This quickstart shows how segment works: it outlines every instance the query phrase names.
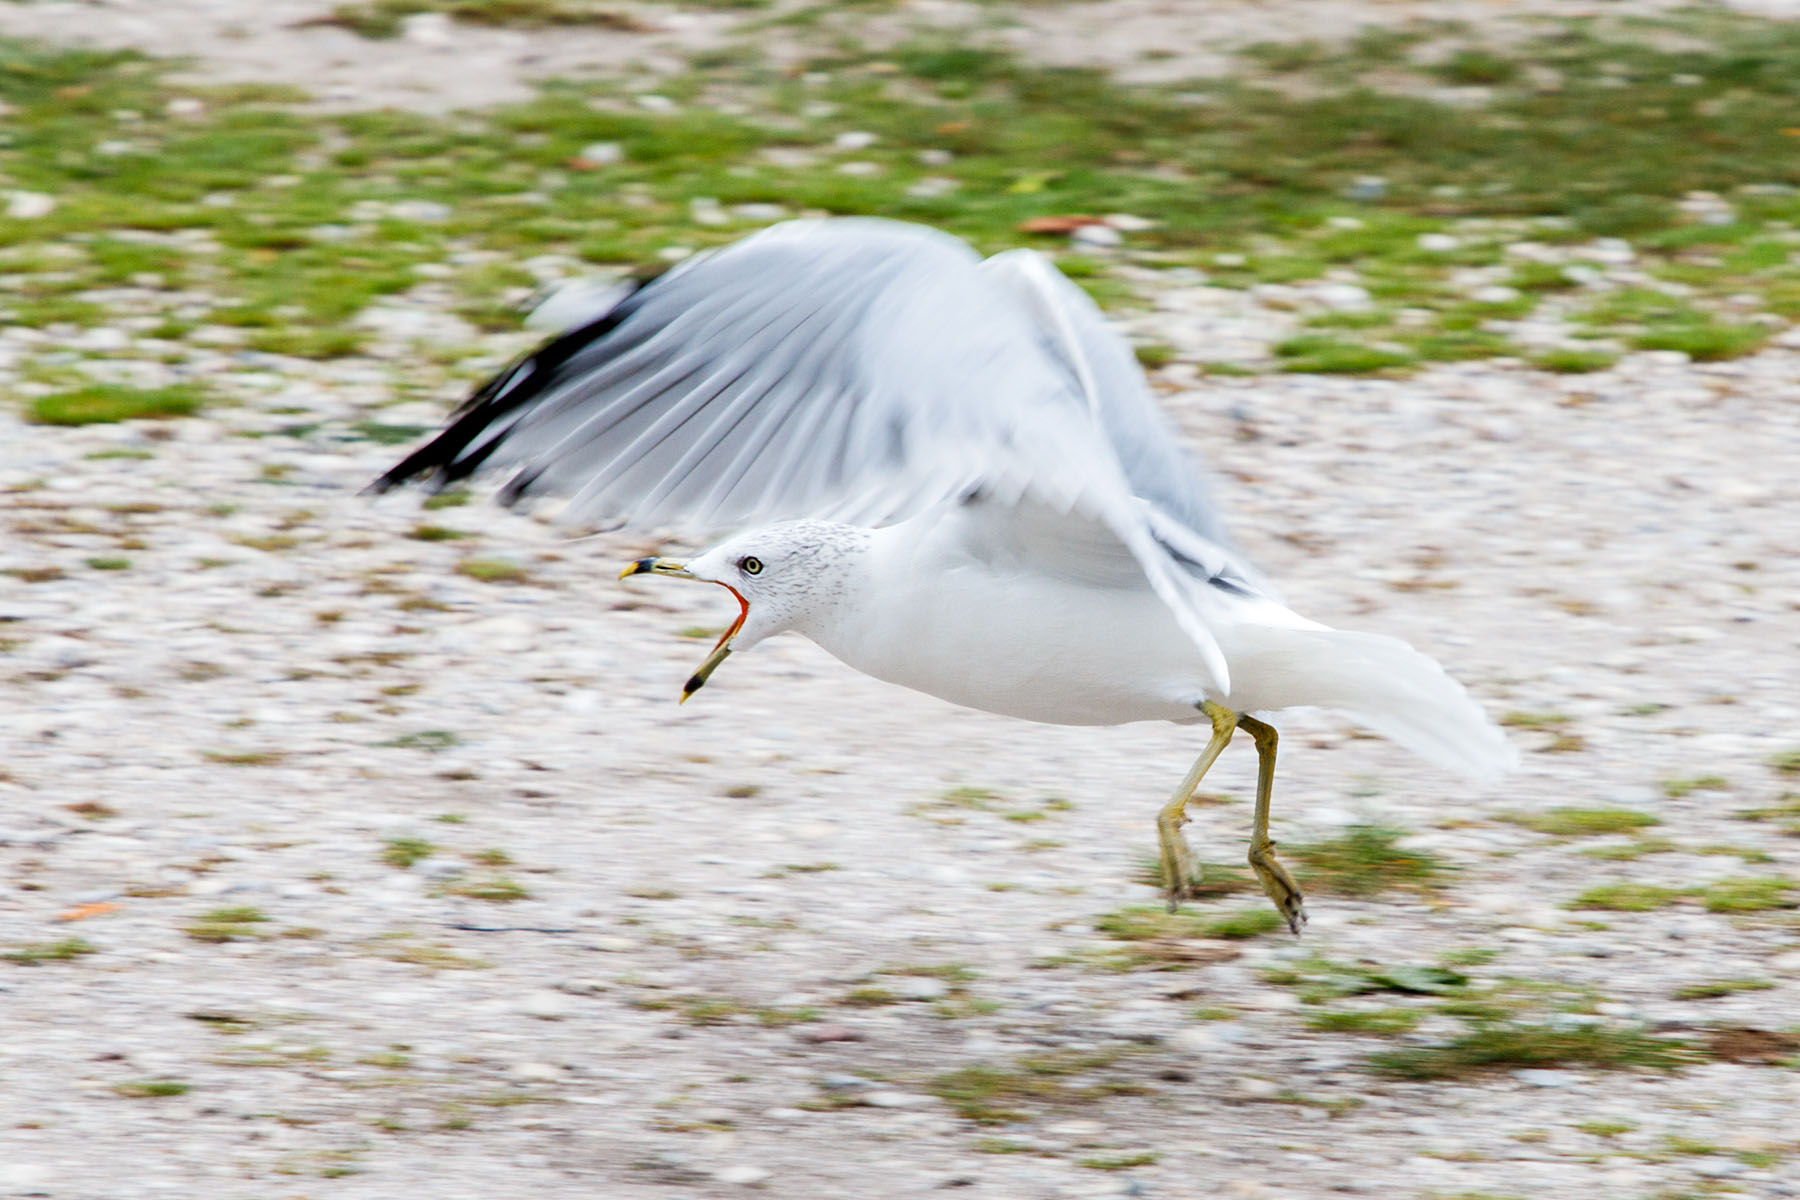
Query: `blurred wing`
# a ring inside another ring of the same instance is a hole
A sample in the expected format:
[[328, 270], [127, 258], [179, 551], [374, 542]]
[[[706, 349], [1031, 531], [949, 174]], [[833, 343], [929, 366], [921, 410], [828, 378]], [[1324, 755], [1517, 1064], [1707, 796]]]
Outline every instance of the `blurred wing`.
[[[1122, 432], [1128, 456], [1173, 470], [1148, 447], [1173, 435], [1154, 410], [1123, 344], [1097, 324], [1099, 353], [1057, 344], [1037, 327], [1044, 315], [955, 238], [920, 227], [875, 220], [792, 221], [679, 266], [638, 289], [602, 316], [555, 339], [480, 389], [445, 430], [374, 483], [379, 492], [419, 476], [449, 484], [484, 466], [514, 470], [501, 495], [507, 503], [542, 491], [569, 495], [568, 519], [708, 527], [800, 516], [833, 516], [872, 523], [901, 518], [973, 490], [1001, 506], [1022, 501], [1099, 521], [1124, 546], [1206, 655], [1221, 688], [1228, 686], [1225, 665], [1204, 621], [1213, 571], [1194, 572], [1158, 538], [1158, 497], [1138, 497], [1112, 439]], [[1133, 377], [1129, 406], [1112, 415], [1096, 388], [1115, 384], [1121, 367]]]
[[1272, 591], [1236, 549], [1204, 485], [1200, 465], [1184, 452], [1174, 425], [1152, 397], [1135, 354], [1086, 293], [1037, 251], [1021, 249], [1000, 253], [982, 263], [981, 270], [1012, 293], [1031, 318], [1045, 344], [1081, 392], [1096, 423], [1101, 426], [1134, 495], [1144, 501], [1155, 537], [1168, 552], [1216, 584], [1272, 595]]

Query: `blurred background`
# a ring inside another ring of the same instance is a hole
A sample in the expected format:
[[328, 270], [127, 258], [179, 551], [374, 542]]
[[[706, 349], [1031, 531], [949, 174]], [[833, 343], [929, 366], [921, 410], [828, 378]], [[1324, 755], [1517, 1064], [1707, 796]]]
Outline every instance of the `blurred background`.
[[[1126, 0], [1010, 5], [948, 0], [670, 4], [579, 0], [24, 0], [0, 5], [0, 1163], [0, 1195], [900, 1195], [952, 1187], [980, 1196], [1446, 1194], [1795, 1194], [1800, 873], [1800, 443], [1800, 16], [1786, 3]], [[1294, 942], [1241, 868], [1253, 756], [1234, 748], [1189, 829], [1215, 894], [1170, 917], [1147, 874], [1154, 812], [1197, 746], [1173, 727], [1055, 730], [964, 711], [857, 676], [792, 638], [737, 659], [689, 706], [673, 697], [731, 614], [694, 589], [614, 584], [618, 566], [661, 542], [570, 533], [466, 491], [368, 501], [355, 493], [491, 372], [538, 340], [524, 314], [562, 284], [641, 273], [796, 215], [876, 215], [934, 224], [988, 252], [1034, 246], [1109, 310], [1214, 482], [1242, 542], [1302, 613], [1405, 637], [1447, 663], [1526, 752], [1516, 777], [1476, 793], [1330, 717], [1286, 719], [1275, 830], [1308, 892], [1313, 925]]]

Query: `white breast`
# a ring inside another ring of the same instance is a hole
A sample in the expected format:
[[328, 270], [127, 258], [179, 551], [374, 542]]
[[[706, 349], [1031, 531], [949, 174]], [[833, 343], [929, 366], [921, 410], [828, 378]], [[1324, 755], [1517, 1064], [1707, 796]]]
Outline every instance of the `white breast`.
[[853, 600], [823, 620], [800, 625], [800, 630], [847, 664], [867, 674], [972, 708], [1048, 723], [1077, 725], [1197, 719], [1206, 673], [1198, 651], [1146, 583], [1107, 586], [992, 562], [970, 554], [951, 522], [878, 530]]

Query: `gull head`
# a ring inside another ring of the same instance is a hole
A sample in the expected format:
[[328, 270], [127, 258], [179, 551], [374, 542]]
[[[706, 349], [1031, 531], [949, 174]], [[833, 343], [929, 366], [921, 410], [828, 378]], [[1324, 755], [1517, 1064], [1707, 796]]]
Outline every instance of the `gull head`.
[[852, 567], [868, 543], [868, 531], [859, 527], [819, 521], [795, 521], [741, 533], [686, 562], [654, 556], [637, 560], [621, 571], [621, 579], [645, 573], [718, 584], [730, 592], [740, 605], [740, 612], [684, 686], [681, 701], [691, 697], [734, 650], [747, 649], [772, 635], [796, 628], [804, 632], [817, 622], [828, 618], [843, 601], [855, 573]]

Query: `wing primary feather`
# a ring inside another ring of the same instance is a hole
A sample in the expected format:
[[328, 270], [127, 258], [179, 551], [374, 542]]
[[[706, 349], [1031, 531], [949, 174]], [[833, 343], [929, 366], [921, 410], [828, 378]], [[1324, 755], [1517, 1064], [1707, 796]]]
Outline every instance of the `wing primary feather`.
[[[755, 308], [754, 298], [743, 298], [741, 302], [720, 308], [696, 305], [682, 310], [661, 325], [652, 327], [636, 348], [639, 359], [609, 359], [593, 364], [572, 364], [564, 391], [545, 400], [538, 445], [521, 450], [521, 454], [553, 461], [595, 441], [671, 392], [679, 383], [709, 368], [704, 349], [714, 341], [726, 340], [739, 311]], [[696, 324], [710, 331], [693, 344], [682, 344], [687, 327]], [[608, 397], [608, 390], [623, 386], [624, 390]], [[623, 457], [623, 450], [612, 453], [614, 458]], [[657, 364], [647, 368], [643, 358]]]
[[[642, 316], [646, 324], [659, 320], [638, 349], [660, 357], [662, 365], [647, 371], [609, 360], [580, 372], [584, 364], [576, 362], [562, 395], [549, 398], [534, 428], [520, 436], [515, 457], [549, 464], [540, 477], [543, 485], [574, 490], [569, 514], [596, 508], [595, 497], [629, 475], [634, 464], [629, 441], [617, 450], [602, 448], [603, 439], [647, 410], [651, 429], [661, 420], [654, 407], [686, 380], [714, 367], [744, 340], [740, 319], [754, 311], [764, 314], [764, 328], [789, 314], [798, 303], [766, 313], [768, 306], [759, 295], [732, 296], [715, 304], [688, 304], [666, 320], [648, 304]], [[726, 342], [729, 348], [709, 361], [708, 351], [714, 342]], [[698, 325], [701, 337], [684, 342], [690, 327]], [[640, 429], [629, 437], [640, 437], [648, 431]], [[625, 389], [608, 396], [609, 387]], [[578, 473], [579, 483], [567, 477]]]
[[[695, 355], [695, 361], [712, 373], [608, 457], [606, 464], [575, 501], [583, 504], [627, 478], [647, 457], [704, 412], [711, 423], [651, 486], [649, 494], [637, 500], [647, 514], [681, 486], [698, 461], [716, 445], [726, 439], [762, 396], [756, 388], [738, 387], [751, 373], [766, 374], [769, 356], [757, 357], [754, 347], [805, 302], [799, 301], [765, 315], [762, 323], [746, 336], [734, 331], [733, 340], [744, 343], [736, 353], [708, 362], [704, 355]], [[575, 444], [590, 444], [625, 418], [617, 418], [596, 427], [594, 419], [574, 430], [547, 453], [558, 457]], [[803, 313], [794, 328], [781, 331], [773, 341], [777, 348], [787, 344], [813, 313]], [[634, 412], [668, 394], [672, 389], [665, 386], [634, 408]], [[726, 408], [717, 412], [712, 409], [724, 396]], [[714, 387], [714, 382], [733, 370], [731, 377]], [[715, 424], [729, 418], [730, 423], [721, 430]]]
[[[713, 453], [726, 454], [713, 474], [713, 483], [697, 499], [695, 511], [709, 515], [723, 510], [756, 465], [763, 452], [780, 427], [801, 404], [776, 405], [769, 403], [771, 392], [766, 389], [759, 393], [759, 401], [741, 420], [754, 422], [740, 432], [734, 424], [734, 445], [721, 439], [713, 444], [707, 457]], [[858, 305], [842, 304], [827, 308], [815, 308], [786, 339], [796, 358], [806, 346], [833, 347], [831, 337], [841, 324], [856, 322], [862, 316]], [[818, 387], [826, 365], [835, 360], [833, 352], [822, 353], [806, 383], [782, 389], [783, 393], [824, 397], [830, 390]], [[807, 343], [798, 335], [815, 320], [824, 321]], [[776, 380], [785, 380], [794, 365], [791, 361], [783, 363], [774, 373]], [[834, 393], [824, 400], [828, 405], [840, 401]]]
[[[775, 407], [769, 403], [770, 383], [777, 383], [791, 372], [791, 361], [803, 350], [803, 342], [795, 336], [821, 314], [817, 308], [809, 308], [776, 343], [772, 351], [754, 360], [742, 376], [740, 394], [732, 398], [723, 413], [729, 424], [722, 430], [711, 430], [711, 436], [695, 441], [700, 455], [684, 454], [681, 461], [691, 464], [678, 474], [672, 471], [663, 492], [663, 501], [677, 493], [713, 453], [725, 451], [735, 440], [739, 425], [758, 416], [758, 410]], [[614, 492], [628, 491], [632, 472], [643, 460], [629, 461], [622, 451], [583, 486], [570, 501], [577, 513], [591, 514], [605, 508]], [[634, 514], [634, 519], [650, 521], [655, 514], [646, 506]], [[704, 503], [691, 508], [705, 508]]]
[[605, 314], [542, 345], [488, 380], [455, 411], [451, 424], [431, 441], [418, 448], [364, 489], [378, 495], [421, 475], [434, 474], [440, 487], [472, 472], [492, 451], [492, 445], [484, 447], [479, 460], [463, 469], [459, 457], [494, 421], [526, 404], [546, 386], [557, 369], [573, 355], [611, 335], [635, 309], [640, 289], [634, 289]]

